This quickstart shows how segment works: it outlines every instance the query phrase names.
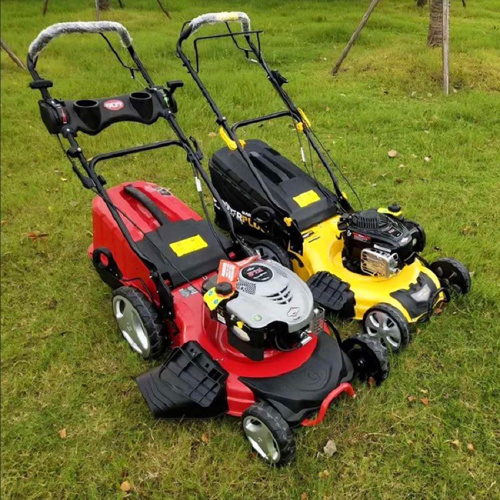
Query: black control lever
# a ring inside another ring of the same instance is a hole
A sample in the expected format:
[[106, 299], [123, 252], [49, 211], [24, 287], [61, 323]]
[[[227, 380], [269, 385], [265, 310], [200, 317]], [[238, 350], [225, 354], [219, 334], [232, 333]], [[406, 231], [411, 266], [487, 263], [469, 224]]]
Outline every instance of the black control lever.
[[192, 136], [189, 137], [189, 138], [195, 148], [196, 152], [196, 156], [200, 162], [203, 158], [203, 152], [202, 152], [196, 139]]
[[171, 81], [167, 81], [166, 85], [170, 92], [168, 93], [173, 94], [177, 88], [180, 88], [184, 86], [184, 82], [181, 80], [169, 80]]
[[281, 73], [277, 70], [272, 70], [271, 72], [272, 76], [276, 79], [277, 83], [281, 86], [284, 84], [288, 83], [288, 79], [281, 75]]
[[167, 89], [166, 93], [168, 100], [168, 104], [173, 113], [176, 113], [178, 109], [177, 103], [174, 97], [174, 94], [177, 89], [184, 86], [184, 82], [181, 80], [172, 80], [166, 82]]

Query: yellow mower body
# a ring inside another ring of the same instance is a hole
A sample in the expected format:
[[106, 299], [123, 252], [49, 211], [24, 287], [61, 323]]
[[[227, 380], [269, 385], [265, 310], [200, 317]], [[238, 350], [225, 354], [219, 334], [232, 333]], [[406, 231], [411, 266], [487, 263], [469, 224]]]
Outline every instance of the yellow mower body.
[[[343, 240], [337, 225], [341, 216], [335, 216], [320, 223], [302, 232], [303, 238], [303, 255], [288, 251], [296, 258], [292, 259], [294, 271], [305, 281], [318, 272], [327, 271], [348, 284], [355, 297], [355, 319], [362, 320], [367, 310], [376, 305], [382, 303], [388, 304], [398, 309], [409, 323], [416, 323], [428, 314], [425, 313], [412, 317], [400, 301], [390, 295], [401, 290], [409, 290], [411, 285], [415, 285], [419, 276], [423, 273], [429, 277], [437, 289], [441, 286], [437, 276], [417, 259], [411, 264], [407, 265], [396, 275], [388, 278], [361, 274], [352, 272], [345, 267], [342, 260]], [[435, 305], [445, 298], [443, 292], [435, 301]]]

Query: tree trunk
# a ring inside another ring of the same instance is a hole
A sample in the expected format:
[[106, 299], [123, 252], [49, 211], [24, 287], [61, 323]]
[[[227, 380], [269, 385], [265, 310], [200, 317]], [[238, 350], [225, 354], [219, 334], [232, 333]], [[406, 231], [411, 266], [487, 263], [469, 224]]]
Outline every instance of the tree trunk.
[[438, 47], [442, 46], [443, 38], [443, 0], [431, 0], [430, 16], [428, 36], [427, 42], [428, 46], [433, 47]]
[[5, 40], [1, 39], [0, 44], [1, 44], [1, 48], [5, 50], [5, 51], [14, 62], [21, 68], [25, 70], [26, 70], [26, 68], [24, 64], [12, 50], [4, 41]]
[[371, 2], [366, 13], [364, 15], [361, 21], [345, 48], [340, 57], [333, 68], [331, 74], [336, 75], [341, 65], [359, 36], [369, 19], [376, 6], [377, 6], [380, 0], [371, 0]]
[[450, 4], [450, 0], [443, 0], [443, 47], [442, 51], [443, 65], [443, 90], [445, 95], [449, 95], [449, 42]]

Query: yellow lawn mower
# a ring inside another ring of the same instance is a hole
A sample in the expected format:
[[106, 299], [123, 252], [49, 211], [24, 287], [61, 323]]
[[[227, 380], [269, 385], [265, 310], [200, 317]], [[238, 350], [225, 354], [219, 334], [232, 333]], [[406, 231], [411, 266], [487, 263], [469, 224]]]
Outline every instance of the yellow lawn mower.
[[[221, 34], [199, 37], [194, 40], [195, 65], [185, 53], [182, 45], [196, 30], [189, 27], [202, 25], [193, 21], [185, 24], [177, 45], [177, 53], [214, 112], [221, 136], [227, 145], [212, 156], [209, 165], [212, 180], [240, 235], [253, 243], [263, 257], [273, 259], [293, 269], [311, 288], [315, 301], [328, 311], [341, 317], [361, 320], [366, 334], [379, 339], [396, 353], [411, 341], [411, 324], [428, 320], [439, 303], [450, 300], [450, 292], [467, 293], [471, 286], [470, 274], [465, 266], [456, 260], [443, 258], [430, 263], [420, 256], [426, 244], [425, 232], [419, 224], [404, 218], [400, 205], [393, 204], [386, 208], [355, 211], [342, 191], [331, 165], [338, 168], [312, 129], [310, 121], [302, 110], [297, 107], [282, 87], [288, 81], [276, 70], [270, 70], [261, 52], [260, 31], [252, 31], [247, 14], [239, 12], [200, 15], [211, 24], [222, 23], [228, 31]], [[285, 106], [284, 110], [229, 124], [200, 78], [198, 46], [201, 41], [226, 38], [251, 61], [260, 65]], [[291, 118], [296, 129], [304, 168], [300, 168], [262, 140], [240, 140], [236, 134], [239, 128], [284, 117]], [[313, 151], [328, 174], [333, 188], [327, 187], [316, 179], [312, 158]], [[222, 208], [215, 202], [216, 222], [223, 228], [225, 221]], [[241, 31], [232, 31], [229, 22], [240, 22]], [[304, 151], [303, 142], [309, 147], [309, 162]]]

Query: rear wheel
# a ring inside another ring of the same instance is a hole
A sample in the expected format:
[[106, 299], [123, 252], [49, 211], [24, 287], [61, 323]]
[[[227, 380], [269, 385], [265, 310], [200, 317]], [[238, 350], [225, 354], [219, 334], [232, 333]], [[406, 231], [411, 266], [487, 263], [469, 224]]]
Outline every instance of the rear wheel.
[[281, 245], [269, 240], [263, 240], [258, 243], [253, 246], [253, 247], [259, 254], [263, 259], [269, 260], [277, 262], [287, 268], [292, 270], [292, 263], [290, 258], [287, 252]]
[[122, 286], [113, 292], [112, 307], [115, 318], [120, 332], [131, 348], [144, 359], [155, 359], [161, 356], [165, 349], [167, 342], [164, 333], [164, 325], [157, 311], [152, 303], [146, 298], [144, 294], [135, 288], [127, 286]]
[[296, 448], [294, 435], [290, 427], [277, 410], [265, 403], [260, 402], [251, 406], [243, 413], [242, 420], [243, 430], [252, 447], [262, 459], [272, 466], [282, 466], [291, 461], [295, 455]]
[[369, 309], [365, 314], [363, 318], [363, 326], [364, 330], [369, 337], [379, 340], [384, 345], [395, 353], [406, 347], [409, 343], [411, 339], [411, 335], [409, 323], [400, 311], [391, 305], [381, 303]]
[[451, 291], [465, 295], [471, 290], [471, 278], [468, 269], [460, 262], [454, 259], [448, 258], [442, 258], [431, 263], [429, 267], [439, 279], [441, 286], [449, 288]]
[[378, 386], [388, 377], [390, 371], [388, 350], [381, 342], [366, 335], [359, 335], [346, 339], [341, 345], [353, 364], [357, 377], [368, 382], [371, 377]]

